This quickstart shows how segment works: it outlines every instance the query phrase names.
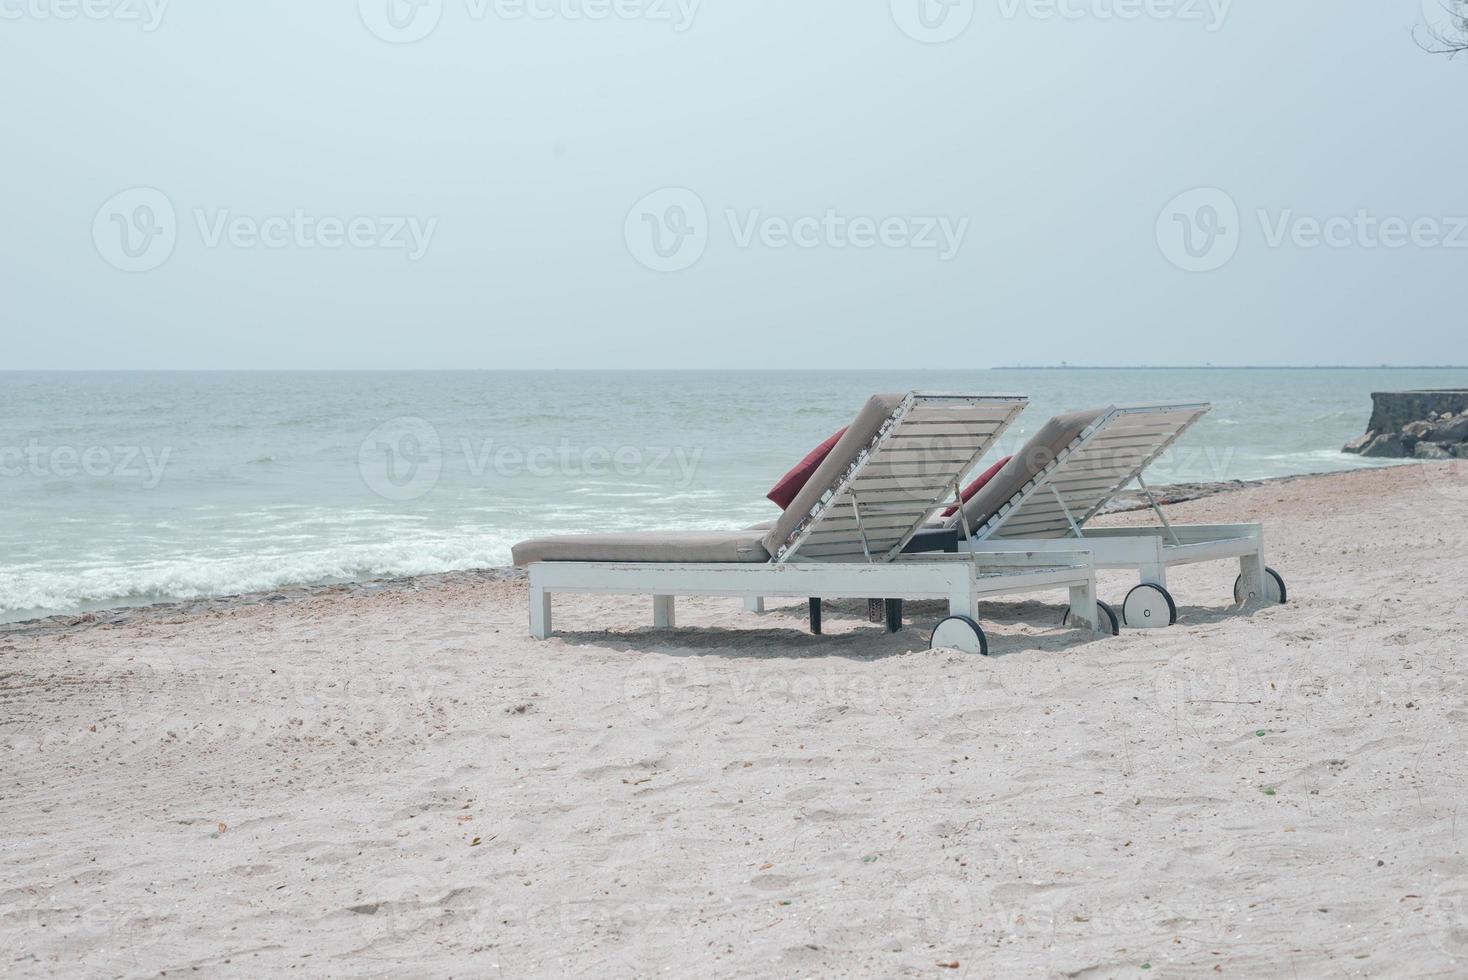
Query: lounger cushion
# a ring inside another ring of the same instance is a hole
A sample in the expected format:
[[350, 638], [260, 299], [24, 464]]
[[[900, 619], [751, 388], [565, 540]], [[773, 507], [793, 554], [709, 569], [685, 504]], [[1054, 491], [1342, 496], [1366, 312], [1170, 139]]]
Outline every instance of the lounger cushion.
[[[1050, 419], [1006, 465], [978, 492], [966, 503], [964, 509], [969, 527], [976, 531], [1044, 469], [1090, 425], [1111, 410], [1110, 406], [1058, 415]], [[962, 524], [957, 513], [946, 519], [945, 527], [961, 528]]]
[[[989, 482], [1013, 457], [1008, 456], [1001, 459], [987, 469], [961, 491], [960, 497], [963, 502], [969, 501], [977, 492], [985, 487]], [[959, 506], [955, 504], [944, 511], [942, 516], [946, 518], [954, 516], [957, 512]]]
[[555, 536], [529, 540], [515, 545], [511, 552], [515, 566], [524, 567], [536, 562], [645, 562], [668, 563], [757, 563], [770, 561], [770, 557], [761, 540], [765, 532], [756, 529], [722, 532], [659, 532]]
[[831, 452], [847, 429], [843, 428], [823, 442], [804, 457], [798, 464], [785, 474], [767, 494], [767, 498], [783, 509], [787, 509], [818, 467]]
[[882, 394], [872, 396], [830, 452], [821, 463], [763, 540], [766, 550], [773, 555], [795, 529], [848, 472], [862, 451], [869, 447], [884, 423], [903, 402], [905, 394]]

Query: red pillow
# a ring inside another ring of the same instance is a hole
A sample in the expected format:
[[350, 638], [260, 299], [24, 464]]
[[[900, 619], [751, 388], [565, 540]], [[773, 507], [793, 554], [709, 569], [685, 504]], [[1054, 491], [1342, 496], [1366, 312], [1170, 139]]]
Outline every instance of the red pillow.
[[847, 432], [847, 427], [843, 427], [813, 450], [798, 464], [782, 477], [768, 493], [767, 498], [777, 504], [783, 510], [788, 508], [819, 466], [831, 452], [839, 440]]
[[[961, 499], [965, 504], [994, 477], [1013, 457], [1009, 456], [1001, 459], [981, 474], [965, 488], [961, 492]], [[950, 517], [957, 513], [958, 506], [954, 505], [943, 512], [943, 517]]]

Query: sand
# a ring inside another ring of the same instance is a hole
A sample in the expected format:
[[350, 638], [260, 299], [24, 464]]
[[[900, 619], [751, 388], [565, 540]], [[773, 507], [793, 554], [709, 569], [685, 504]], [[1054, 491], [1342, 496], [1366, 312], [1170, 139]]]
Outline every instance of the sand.
[[[1061, 596], [984, 608], [995, 657], [979, 658], [925, 649], [940, 606], [910, 604], [911, 625], [893, 637], [866, 623], [861, 604], [830, 603], [826, 637], [806, 636], [799, 603], [751, 616], [734, 599], [681, 600], [678, 632], [652, 632], [649, 600], [558, 598], [556, 639], [538, 644], [526, 637], [524, 582], [498, 576], [5, 635], [0, 641], [0, 964], [5, 976], [543, 976], [1461, 976], [1468, 972], [1468, 771], [1464, 767], [1468, 464], [1432, 464], [1268, 484], [1169, 507], [1174, 521], [1264, 520], [1292, 602], [1242, 613], [1230, 608], [1233, 565], [1197, 565], [1174, 573], [1182, 623], [1099, 641], [1057, 626]], [[1130, 577], [1106, 574], [1102, 595], [1119, 603]]]

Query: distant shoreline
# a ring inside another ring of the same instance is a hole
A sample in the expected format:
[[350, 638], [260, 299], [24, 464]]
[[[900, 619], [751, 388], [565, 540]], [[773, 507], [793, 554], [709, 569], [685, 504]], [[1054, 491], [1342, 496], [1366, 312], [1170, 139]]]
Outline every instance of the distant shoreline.
[[1371, 366], [1351, 365], [1251, 365], [1244, 366], [1210, 365], [1157, 366], [1139, 365], [1104, 366], [1099, 365], [1024, 365], [1020, 366], [996, 366], [991, 370], [1000, 371], [1244, 371], [1378, 371], [1383, 370], [1406, 371], [1433, 371], [1468, 370], [1468, 367], [1455, 365], [1375, 365]]
[[[933, 373], [951, 373], [953, 369], [896, 366], [892, 368], [719, 367], [715, 368], [669, 367], [569, 368], [518, 367], [420, 368], [303, 367], [159, 368], [0, 368], [0, 376], [21, 375], [152, 375], [181, 374], [228, 375], [251, 374], [569, 374], [847, 374], [853, 375], [904, 372], [916, 374]], [[956, 370], [991, 371], [1468, 371], [1468, 365], [1064, 365], [1007, 365]]]

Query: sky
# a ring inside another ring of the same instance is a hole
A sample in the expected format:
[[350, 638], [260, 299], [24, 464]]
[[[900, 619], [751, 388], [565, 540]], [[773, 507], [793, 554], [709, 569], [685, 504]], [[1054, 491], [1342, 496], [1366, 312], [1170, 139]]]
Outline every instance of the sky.
[[1460, 288], [1468, 254], [1468, 129], [1460, 125], [1468, 62], [1425, 54], [1412, 32], [1440, 14], [1437, 0], [1289, 0], [351, 0], [214, 3], [180, 0], [0, 0], [0, 179], [0, 369], [943, 368], [1036, 364], [1468, 364]]

